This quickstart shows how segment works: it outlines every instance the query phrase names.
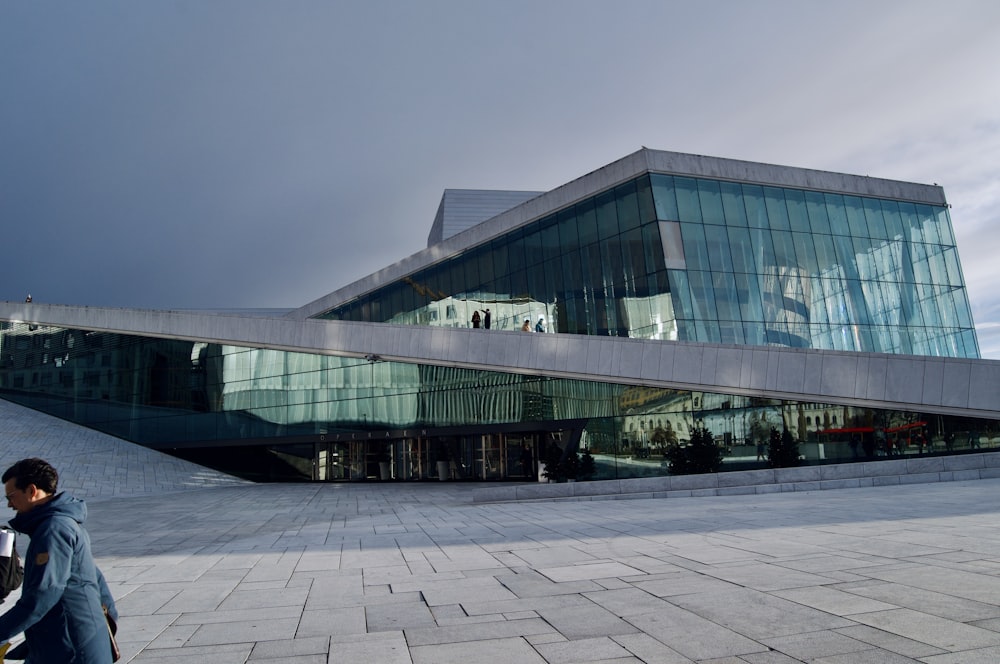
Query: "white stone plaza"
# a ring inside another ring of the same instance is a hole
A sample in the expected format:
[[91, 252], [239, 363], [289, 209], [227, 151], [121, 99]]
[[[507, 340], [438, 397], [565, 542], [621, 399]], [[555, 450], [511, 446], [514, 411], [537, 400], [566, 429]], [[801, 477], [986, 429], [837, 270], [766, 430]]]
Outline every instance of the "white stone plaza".
[[88, 500], [93, 549], [118, 601], [123, 661], [139, 664], [372, 662], [382, 664], [470, 662], [537, 663], [628, 662], [725, 664], [972, 663], [1000, 661], [1000, 479], [722, 496], [474, 503], [469, 483], [301, 484], [249, 484], [0, 400], [0, 461], [5, 467], [18, 458], [40, 455], [53, 463], [63, 475], [63, 488]]

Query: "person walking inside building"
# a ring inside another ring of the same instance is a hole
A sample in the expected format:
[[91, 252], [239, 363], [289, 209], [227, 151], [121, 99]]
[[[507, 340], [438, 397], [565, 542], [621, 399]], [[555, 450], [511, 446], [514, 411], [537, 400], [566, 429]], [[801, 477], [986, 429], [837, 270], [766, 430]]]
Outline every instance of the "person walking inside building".
[[521, 331], [527, 332], [531, 332], [530, 321], [529, 319], [525, 319], [523, 324], [521, 328]]
[[484, 313], [483, 320], [483, 327], [487, 330], [491, 328], [491, 312], [489, 308], [486, 308]]
[[473, 314], [471, 320], [473, 328], [477, 329], [480, 328], [481, 319], [480, 313], [477, 309]]
[[9, 522], [13, 529], [30, 537], [24, 563], [25, 567], [21, 597], [13, 607], [0, 617], [0, 643], [24, 631], [26, 641], [15, 649], [22, 651], [27, 647], [27, 661], [36, 664], [111, 664], [113, 660], [109, 629], [102, 605], [106, 606], [110, 616], [117, 620], [117, 614], [105, 581], [92, 558], [89, 535], [83, 527], [87, 514], [85, 502], [57, 491], [58, 473], [48, 462], [37, 458], [19, 460], [2, 474], [8, 505], [18, 514]]
[[544, 318], [540, 317], [538, 321], [535, 326], [535, 333], [544, 333], [545, 331]]

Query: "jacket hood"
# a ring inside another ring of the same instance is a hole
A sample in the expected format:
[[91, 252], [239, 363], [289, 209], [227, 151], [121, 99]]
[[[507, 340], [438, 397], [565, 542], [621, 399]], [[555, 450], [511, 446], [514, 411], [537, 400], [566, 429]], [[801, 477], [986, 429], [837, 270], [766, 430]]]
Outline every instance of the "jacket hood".
[[11, 527], [24, 534], [31, 536], [40, 523], [54, 516], [67, 516], [82, 525], [85, 521], [87, 516], [87, 508], [84, 501], [62, 492], [57, 494], [48, 502], [22, 514], [18, 514], [9, 522]]

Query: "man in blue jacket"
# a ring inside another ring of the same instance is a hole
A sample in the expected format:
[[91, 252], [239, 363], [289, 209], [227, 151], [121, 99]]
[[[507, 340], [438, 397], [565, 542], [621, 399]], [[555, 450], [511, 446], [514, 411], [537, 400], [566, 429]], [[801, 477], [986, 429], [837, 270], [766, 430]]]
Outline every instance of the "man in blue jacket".
[[10, 522], [12, 528], [31, 537], [24, 560], [24, 576], [21, 597], [9, 611], [0, 617], [0, 643], [23, 631], [28, 649], [26, 664], [111, 664], [112, 656], [107, 624], [102, 608], [102, 599], [114, 616], [114, 605], [102, 576], [92, 559], [89, 536], [83, 526], [87, 513], [85, 503], [64, 493], [57, 493], [58, 475], [55, 469], [44, 460], [34, 458], [18, 461], [2, 475], [8, 505], [18, 513]]

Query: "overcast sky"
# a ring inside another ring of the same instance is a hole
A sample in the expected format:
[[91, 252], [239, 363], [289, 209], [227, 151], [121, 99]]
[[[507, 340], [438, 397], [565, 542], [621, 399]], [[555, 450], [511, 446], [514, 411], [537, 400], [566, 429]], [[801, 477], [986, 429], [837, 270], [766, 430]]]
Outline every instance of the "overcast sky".
[[0, 299], [21, 300], [29, 292], [40, 302], [152, 308], [297, 307], [424, 248], [443, 188], [551, 189], [632, 152], [639, 146], [944, 185], [948, 197], [984, 357], [1000, 358], [1000, 4], [994, 0], [808, 1], [535, 0], [382, 2], [196, 0], [179, 2], [0, 2], [0, 213], [4, 258], [0, 263]]

